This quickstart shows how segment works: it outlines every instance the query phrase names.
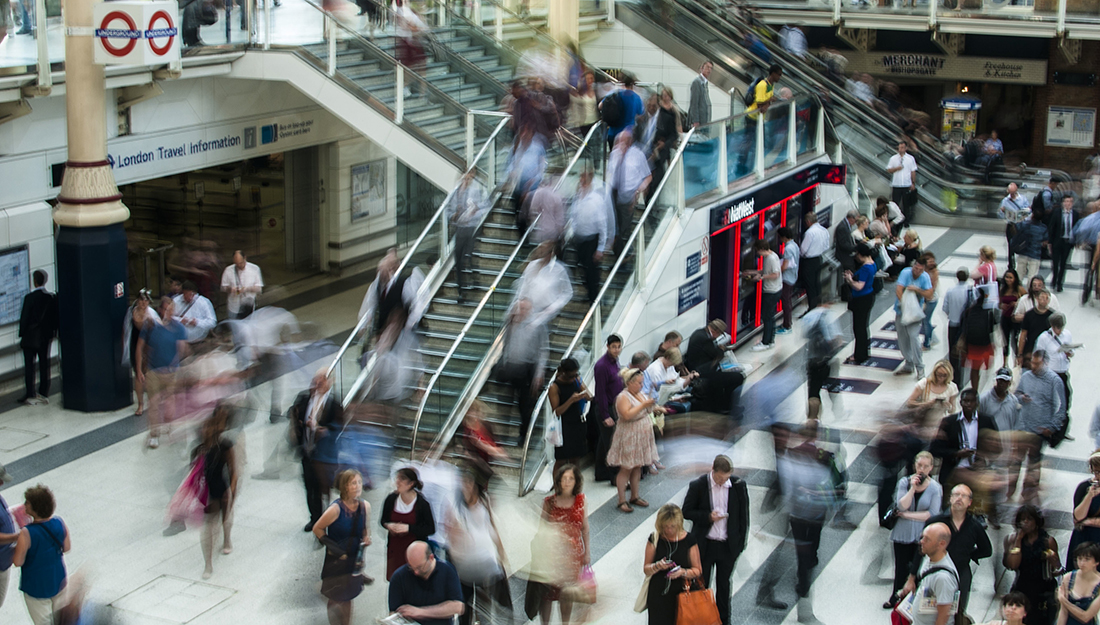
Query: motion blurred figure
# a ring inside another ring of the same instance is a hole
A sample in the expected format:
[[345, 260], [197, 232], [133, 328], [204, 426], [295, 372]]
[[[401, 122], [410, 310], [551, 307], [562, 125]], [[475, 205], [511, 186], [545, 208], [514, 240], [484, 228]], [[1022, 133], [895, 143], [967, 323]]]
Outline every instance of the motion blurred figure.
[[378, 338], [394, 310], [399, 308], [404, 310], [405, 327], [412, 328], [419, 323], [427, 304], [419, 295], [425, 277], [418, 267], [414, 267], [403, 275], [396, 274], [400, 264], [396, 249], [391, 248], [378, 264], [377, 277], [368, 288], [358, 314], [358, 320], [367, 319], [364, 329], [367, 334], [364, 343], [364, 352]]
[[583, 275], [587, 298], [590, 307], [595, 301], [601, 287], [600, 274], [600, 264], [614, 237], [615, 225], [613, 209], [603, 184], [593, 180], [594, 176], [590, 168], [581, 173], [579, 185], [570, 212], [570, 220], [573, 226], [572, 244]]
[[511, 387], [513, 401], [517, 402], [520, 415], [521, 427], [519, 434], [520, 445], [524, 441], [530, 424], [538, 393], [541, 388], [549, 351], [547, 326], [535, 317], [530, 299], [522, 298], [515, 302], [510, 311], [504, 333], [503, 352], [494, 372], [497, 382]]
[[486, 201], [484, 188], [476, 177], [476, 170], [471, 168], [463, 177], [447, 206], [447, 216], [455, 231], [455, 277], [458, 290], [459, 303], [467, 302], [466, 291], [467, 286], [465, 273], [471, 259], [478, 229], [485, 213], [489, 207]]
[[162, 297], [159, 310], [160, 323], [154, 322], [145, 326], [137, 345], [137, 375], [146, 386], [149, 393], [149, 432], [146, 444], [151, 449], [158, 448], [162, 425], [173, 422], [175, 416], [175, 383], [180, 361], [189, 351], [184, 327], [174, 319], [174, 303], [169, 297]]

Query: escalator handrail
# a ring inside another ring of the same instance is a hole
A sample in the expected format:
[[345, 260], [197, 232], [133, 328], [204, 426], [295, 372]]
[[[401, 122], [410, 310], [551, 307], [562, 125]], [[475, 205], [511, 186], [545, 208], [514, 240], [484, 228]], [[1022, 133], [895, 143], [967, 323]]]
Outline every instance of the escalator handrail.
[[[683, 152], [697, 129], [693, 127], [681, 138], [678, 148], [666, 167], [666, 171], [632, 232], [622, 247], [625, 251], [631, 249], [635, 241], [645, 227], [646, 220], [656, 205], [670, 176], [674, 174], [677, 164], [682, 158]], [[582, 339], [597, 310], [628, 254], [621, 254], [616, 260], [595, 299], [583, 318], [573, 338], [563, 353], [562, 358], [569, 357]], [[543, 406], [548, 399], [549, 386], [541, 392], [532, 412], [533, 416], [525, 433], [522, 433], [524, 438], [523, 451], [521, 456], [519, 480], [520, 497], [529, 492], [524, 477], [532, 435], [540, 417]], [[723, 128], [725, 124], [734, 118], [730, 117], [707, 125]], [[635, 258], [635, 270], [645, 262], [645, 258]]]
[[[488, 359], [483, 359], [469, 377], [470, 381], [460, 394], [451, 412], [444, 421], [426, 454], [428, 459], [438, 459], [447, 445], [440, 443], [446, 433], [454, 429], [464, 414], [460, 415], [460, 408], [472, 389], [472, 384], [484, 371], [485, 364]], [[515, 256], [541, 216], [541, 213], [531, 225], [518, 243], [491, 287], [465, 325], [446, 356], [437, 369], [436, 376], [441, 374], [451, 356], [495, 289], [499, 281], [510, 267]], [[604, 131], [604, 123], [598, 122], [591, 127], [569, 163], [558, 179], [555, 189], [559, 189], [582, 157], [590, 142]], [[414, 450], [424, 406], [428, 393], [425, 391], [425, 399], [419, 408], [415, 419], [413, 436]], [[504, 334], [503, 327], [489, 349], [490, 354], [496, 349]]]
[[[406, 252], [394, 275], [401, 275], [411, 259], [434, 226], [441, 218], [459, 186], [461, 181], [451, 190], [444, 199], [437, 210], [429, 220], [420, 234]], [[357, 324], [344, 342], [326, 371], [326, 376], [331, 376], [337, 365], [365, 326], [369, 320], [365, 315]], [[466, 170], [463, 175], [477, 169], [480, 162], [486, 151], [494, 142], [496, 138], [507, 125], [510, 120], [509, 116], [500, 120], [492, 133], [484, 143], [472, 163]], [[358, 378], [352, 387], [357, 389], [362, 384]], [[354, 396], [350, 391], [346, 396], [345, 404]], [[441, 266], [447, 258], [440, 258], [435, 265]], [[365, 367], [359, 378], [364, 378], [363, 373], [367, 372], [372, 367]]]

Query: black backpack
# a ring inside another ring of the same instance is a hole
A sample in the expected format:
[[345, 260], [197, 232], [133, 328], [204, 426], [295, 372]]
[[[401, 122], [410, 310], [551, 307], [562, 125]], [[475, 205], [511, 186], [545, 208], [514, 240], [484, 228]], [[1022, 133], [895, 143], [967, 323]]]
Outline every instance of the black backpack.
[[623, 100], [621, 91], [615, 91], [604, 98], [600, 107], [600, 118], [606, 125], [612, 128], [616, 128], [624, 125], [623, 121], [625, 114], [625, 104]]
[[761, 81], [765, 80], [765, 78], [761, 77], [754, 80], [748, 87], [743, 97], [743, 102], [746, 107], [753, 105], [755, 101], [755, 92], [758, 85]]

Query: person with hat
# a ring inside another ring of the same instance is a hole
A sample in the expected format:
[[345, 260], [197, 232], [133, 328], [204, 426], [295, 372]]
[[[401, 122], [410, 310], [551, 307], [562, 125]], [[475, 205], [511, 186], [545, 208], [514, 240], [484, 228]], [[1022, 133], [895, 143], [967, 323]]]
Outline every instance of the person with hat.
[[[648, 507], [649, 503], [640, 497], [639, 485], [642, 467], [652, 465], [659, 459], [650, 415], [657, 412], [664, 413], [663, 408], [656, 406], [656, 400], [642, 394], [643, 372], [635, 368], [627, 368], [619, 372], [625, 387], [614, 402], [618, 420], [607, 459], [607, 465], [620, 467], [616, 482], [618, 494], [618, 509], [625, 513], [634, 512], [634, 506]], [[628, 480], [633, 498], [628, 503], [625, 493]]]
[[[20, 532], [8, 505], [0, 494], [0, 608], [4, 603], [7, 592], [15, 548]], [[7, 471], [3, 464], [0, 464], [0, 486], [13, 481], [12, 477]]]
[[1002, 367], [996, 371], [994, 385], [979, 397], [978, 414], [986, 415], [992, 419], [1001, 435], [1002, 449], [1004, 456], [1011, 455], [1012, 445], [1012, 433], [1017, 429], [1020, 410], [1020, 403], [1018, 398], [1010, 391], [1013, 379], [1012, 370], [1006, 367]]

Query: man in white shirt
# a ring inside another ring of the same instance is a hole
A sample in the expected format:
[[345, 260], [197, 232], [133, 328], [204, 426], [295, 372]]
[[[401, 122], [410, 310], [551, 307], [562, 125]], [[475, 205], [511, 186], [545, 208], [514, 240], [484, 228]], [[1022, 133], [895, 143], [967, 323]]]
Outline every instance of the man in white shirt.
[[[1017, 323], [1021, 323], [1026, 313], [1034, 308], [1039, 293], [1046, 290], [1046, 286], [1045, 279], [1041, 276], [1036, 275], [1031, 278], [1028, 287], [1028, 293], [1020, 297], [1013, 312], [1013, 320]], [[1048, 306], [1050, 310], [1057, 311], [1061, 309], [1056, 295], [1048, 292], [1050, 300]]]
[[[425, 278], [419, 268], [415, 266], [408, 275], [400, 276], [397, 273], [400, 263], [396, 250], [391, 248], [379, 263], [376, 278], [368, 288], [358, 314], [358, 320], [368, 319], [364, 327], [369, 338], [377, 338], [385, 327], [391, 315], [397, 309], [402, 309], [405, 317], [404, 329], [411, 329], [418, 324], [429, 302], [427, 297], [420, 297], [420, 290]], [[364, 343], [364, 349], [369, 347], [370, 339]]]
[[804, 59], [807, 53], [808, 47], [807, 39], [800, 23], [792, 26], [785, 26], [780, 32], [780, 42], [783, 48], [794, 56]]
[[831, 238], [829, 232], [818, 223], [816, 215], [810, 211], [805, 217], [807, 227], [800, 246], [801, 252], [800, 264], [801, 280], [806, 291], [807, 299], [807, 311], [812, 310], [820, 304], [821, 281], [820, 276], [822, 261], [821, 255], [831, 246]]
[[486, 201], [484, 188], [476, 178], [475, 169], [471, 168], [463, 177], [459, 187], [455, 191], [447, 207], [447, 216], [455, 231], [454, 269], [460, 304], [466, 302], [466, 281], [465, 274], [467, 266], [472, 255], [477, 232], [485, 213], [489, 207]]
[[614, 236], [614, 212], [603, 184], [593, 181], [593, 171], [587, 168], [581, 175], [575, 198], [570, 211], [570, 218], [573, 228], [572, 244], [583, 273], [589, 306], [594, 303], [600, 289], [600, 263]]
[[246, 257], [242, 250], [236, 250], [233, 257], [233, 264], [226, 268], [222, 275], [221, 287], [222, 291], [227, 293], [227, 311], [230, 319], [243, 319], [249, 316], [255, 308], [256, 300], [264, 285], [260, 268], [256, 265], [248, 262]]
[[1029, 219], [1031, 213], [1029, 200], [1024, 196], [1018, 193], [1018, 186], [1014, 183], [1010, 183], [1007, 188], [1007, 194], [1002, 200], [998, 212], [999, 216], [1006, 222], [1006, 235], [1009, 245], [1009, 268], [1015, 268], [1015, 256], [1012, 246], [1012, 241], [1016, 235], [1016, 224]]
[[959, 267], [956, 272], [957, 284], [944, 295], [942, 309], [949, 321], [948, 330], [948, 355], [949, 361], [953, 368], [954, 383], [958, 386], [962, 386], [962, 379], [963, 369], [959, 352], [957, 348], [958, 342], [962, 334], [962, 327], [963, 317], [972, 302], [976, 300], [977, 296], [969, 282], [970, 276], [969, 268]]
[[182, 282], [182, 293], [174, 297], [175, 307], [175, 318], [184, 326], [188, 343], [195, 343], [204, 339], [217, 324], [217, 320], [212, 301], [197, 292], [196, 284], [189, 280]]
[[1049, 320], [1050, 328], [1041, 334], [1036, 341], [1035, 350], [1042, 350], [1047, 353], [1048, 368], [1059, 376], [1063, 383], [1065, 393], [1066, 407], [1067, 413], [1071, 406], [1072, 391], [1069, 380], [1070, 359], [1074, 356], [1074, 351], [1065, 347], [1073, 344], [1072, 336], [1066, 327], [1066, 316], [1059, 312], [1051, 315]]
[[900, 206], [905, 217], [905, 224], [912, 222], [912, 214], [916, 191], [915, 181], [918, 168], [913, 156], [907, 154], [907, 144], [903, 141], [898, 143], [897, 153], [889, 159], [886, 171], [892, 175], [892, 200]]
[[765, 351], [774, 348], [775, 324], [776, 309], [782, 295], [782, 264], [778, 256], [770, 247], [768, 242], [762, 239], [754, 242], [754, 249], [756, 253], [762, 260], [761, 269], [751, 273], [752, 279], [762, 282], [761, 312], [763, 327], [763, 336], [761, 341], [751, 349], [755, 351]]
[[[731, 578], [737, 559], [746, 546], [749, 527], [749, 500], [746, 482], [732, 474], [732, 462], [727, 456], [719, 455], [712, 462], [712, 471], [692, 481], [689, 485], [682, 507], [682, 512], [685, 519], [692, 521], [691, 533], [699, 548], [702, 570], [702, 584], [709, 588], [712, 573], [716, 567], [715, 583], [716, 589], [715, 597], [722, 625], [728, 625], [730, 621], [730, 598]], [[784, 610], [787, 606], [771, 599], [765, 606]]]
[[633, 228], [633, 217], [637, 200], [645, 191], [651, 181], [651, 174], [648, 161], [640, 148], [634, 144], [632, 133], [624, 131], [617, 136], [614, 150], [609, 157], [607, 179], [616, 213], [616, 237], [614, 245], [615, 255], [620, 255]]

